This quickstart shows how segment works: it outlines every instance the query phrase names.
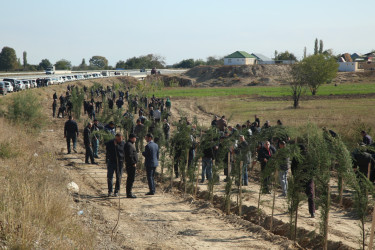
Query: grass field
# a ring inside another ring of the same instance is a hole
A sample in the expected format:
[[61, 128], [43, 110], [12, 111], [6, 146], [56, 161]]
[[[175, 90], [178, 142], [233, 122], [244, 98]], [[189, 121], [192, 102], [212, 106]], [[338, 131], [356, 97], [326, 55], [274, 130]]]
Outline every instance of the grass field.
[[[164, 88], [155, 92], [155, 95], [161, 97], [211, 97], [230, 96], [253, 95], [263, 96], [270, 97], [276, 97], [291, 96], [290, 86], [252, 86], [250, 87], [229, 87], [207, 88]], [[319, 96], [337, 95], [360, 94], [364, 94], [375, 93], [375, 83], [347, 83], [336, 86], [332, 84], [327, 84], [320, 87], [317, 94]], [[307, 89], [306, 94], [311, 96], [311, 92]]]

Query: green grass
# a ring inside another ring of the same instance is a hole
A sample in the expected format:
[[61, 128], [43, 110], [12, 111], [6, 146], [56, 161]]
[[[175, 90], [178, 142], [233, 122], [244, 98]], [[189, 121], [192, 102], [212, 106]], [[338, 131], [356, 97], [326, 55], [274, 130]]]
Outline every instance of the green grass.
[[[186, 88], [182, 87], [170, 88], [164, 88], [155, 92], [154, 95], [161, 97], [211, 97], [230, 96], [253, 95], [263, 96], [270, 97], [276, 97], [291, 96], [290, 86], [252, 86], [250, 87], [229, 87], [207, 88]], [[318, 89], [317, 96], [337, 95], [364, 94], [375, 93], [375, 83], [357, 83], [355, 84], [352, 83], [348, 84], [343, 84], [336, 86], [329, 84], [323, 85]], [[311, 96], [311, 92], [307, 89], [306, 94]]]

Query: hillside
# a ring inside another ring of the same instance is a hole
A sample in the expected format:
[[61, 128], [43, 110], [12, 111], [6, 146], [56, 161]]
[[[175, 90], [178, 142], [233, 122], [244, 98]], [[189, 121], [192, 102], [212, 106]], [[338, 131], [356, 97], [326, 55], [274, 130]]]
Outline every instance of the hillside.
[[[286, 84], [291, 80], [290, 71], [290, 65], [244, 65], [242, 66], [199, 66], [191, 69], [180, 75], [169, 76], [163, 75], [157, 77], [164, 81], [168, 87], [168, 85], [177, 85], [185, 87], [189, 86], [202, 87], [218, 87], [241, 86], [260, 86], [281, 85]], [[366, 72], [339, 72], [333, 82], [337, 84], [349, 82], [349, 83], [366, 82], [375, 82], [375, 72], [368, 71]], [[148, 76], [148, 78], [155, 78], [155, 76]]]

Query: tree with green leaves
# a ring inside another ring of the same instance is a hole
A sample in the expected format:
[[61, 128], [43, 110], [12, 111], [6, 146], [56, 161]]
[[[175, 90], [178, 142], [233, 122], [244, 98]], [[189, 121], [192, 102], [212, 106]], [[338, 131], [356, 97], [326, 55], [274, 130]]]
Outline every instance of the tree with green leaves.
[[297, 60], [296, 56], [292, 53], [288, 52], [290, 51], [286, 51], [281, 53], [280, 53], [276, 55], [275, 60], [288, 60], [297, 61]]
[[122, 60], [121, 60], [117, 62], [115, 68], [118, 69], [122, 68], [123, 69], [127, 68], [126, 62]]
[[328, 58], [321, 54], [312, 55], [307, 57], [301, 61], [298, 67], [300, 67], [298, 73], [298, 81], [299, 81], [307, 85], [310, 89], [312, 95], [316, 95], [318, 88], [323, 84], [328, 83], [336, 77], [339, 65], [334, 58]]
[[108, 61], [105, 57], [101, 56], [94, 56], [90, 58], [89, 62], [91, 67], [97, 68], [100, 69], [104, 69], [108, 67]]
[[290, 84], [293, 100], [293, 106], [296, 110], [299, 106], [300, 97], [305, 93], [306, 88], [306, 84], [303, 80], [302, 75], [302, 70], [301, 63], [296, 63], [291, 66], [291, 74], [292, 78], [291, 79]]
[[47, 68], [52, 66], [51, 62], [47, 59], [43, 59], [39, 64], [39, 68], [43, 70], [46, 70]]
[[13, 48], [7, 47], [3, 47], [1, 52], [0, 53], [0, 70], [10, 71], [11, 70], [15, 70], [17, 67], [18, 63], [15, 50]]
[[220, 65], [224, 65], [224, 59], [222, 58], [217, 57], [213, 56], [208, 56], [210, 57], [207, 57], [206, 61], [206, 65], [212, 65], [210, 66]]
[[318, 53], [318, 40], [316, 37], [314, 47], [314, 55], [317, 55]]
[[119, 61], [116, 65], [116, 67], [118, 66], [121, 68], [129, 69], [156, 68], [164, 68], [165, 66], [165, 58], [159, 55], [151, 54], [147, 54], [149, 55], [145, 55], [137, 57], [134, 57], [127, 59], [124, 64], [123, 61]]
[[23, 53], [23, 67], [25, 70], [28, 65], [27, 60], [27, 53], [25, 50]]
[[323, 52], [323, 40], [320, 40], [319, 43], [319, 54], [322, 54]]
[[65, 59], [60, 59], [62, 60], [57, 61], [55, 65], [56, 70], [70, 70], [72, 66], [70, 61], [69, 61]]

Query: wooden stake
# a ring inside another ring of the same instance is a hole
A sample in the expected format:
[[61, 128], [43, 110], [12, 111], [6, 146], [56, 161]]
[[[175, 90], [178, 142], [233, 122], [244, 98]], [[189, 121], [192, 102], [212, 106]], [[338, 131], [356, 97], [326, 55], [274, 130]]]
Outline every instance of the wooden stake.
[[276, 186], [278, 174], [278, 170], [276, 168], [274, 180], [273, 195], [273, 200], [272, 209], [270, 225], [270, 229], [271, 233], [273, 229], [273, 225], [274, 211], [276, 195], [276, 192], [277, 186]]
[[373, 214], [372, 218], [372, 222], [370, 234], [370, 238], [369, 245], [368, 249], [371, 250], [373, 249], [374, 232], [375, 228], [375, 203], [374, 206]]
[[174, 168], [174, 159], [173, 157], [171, 169], [170, 180], [170, 189], [172, 192], [173, 186], [173, 176], [174, 172], [173, 174], [174, 170], [173, 172]]
[[239, 186], [239, 205], [238, 203], [239, 209], [239, 216], [242, 216], [242, 182], [243, 172], [242, 174], [243, 168], [243, 161], [241, 161], [240, 164], [240, 176], [239, 174], [240, 178], [239, 183], [240, 181]]
[[196, 200], [197, 196], [198, 185], [199, 179], [199, 166], [200, 168], [199, 163], [197, 160], [197, 166], [196, 179], [196, 183], [194, 197]]
[[228, 177], [227, 175], [228, 179], [230, 177], [231, 169], [231, 159], [230, 158], [231, 154], [232, 153], [228, 152]]
[[368, 169], [367, 178], [370, 179], [371, 165], [371, 161], [368, 165]]
[[340, 175], [340, 180], [341, 184], [339, 196], [340, 197], [339, 202], [339, 206], [342, 207], [343, 205], [343, 197], [344, 183], [343, 179]]
[[[325, 223], [325, 227], [326, 231], [324, 241], [323, 249], [326, 250], [328, 249], [328, 233], [329, 229], [328, 231], [329, 219], [329, 213], [328, 211], [327, 216]], [[327, 199], [327, 204], [329, 207], [330, 201], [330, 187], [328, 184]]]
[[189, 165], [189, 150], [187, 150], [186, 165], [186, 166], [185, 170], [183, 174], [184, 176], [183, 175], [184, 189], [184, 196], [186, 195], [187, 187], [186, 180], [187, 182], [187, 176]]

